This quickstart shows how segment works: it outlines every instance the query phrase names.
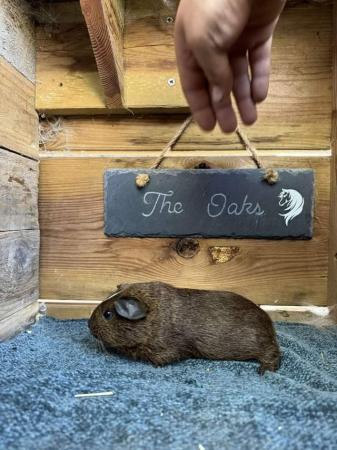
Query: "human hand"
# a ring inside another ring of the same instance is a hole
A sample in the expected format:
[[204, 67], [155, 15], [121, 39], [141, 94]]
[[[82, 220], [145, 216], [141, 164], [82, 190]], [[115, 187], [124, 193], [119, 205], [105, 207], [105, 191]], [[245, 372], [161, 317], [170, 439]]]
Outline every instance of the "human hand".
[[256, 104], [263, 101], [267, 95], [269, 82], [272, 36], [280, 14], [285, 4], [285, 0], [181, 0], [177, 13], [175, 28], [175, 39], [177, 62], [183, 91], [190, 106], [195, 121], [205, 130], [212, 130], [217, 121], [224, 132], [234, 132], [237, 126], [237, 120], [231, 101], [231, 94], [234, 95], [242, 121], [249, 126], [257, 120]]

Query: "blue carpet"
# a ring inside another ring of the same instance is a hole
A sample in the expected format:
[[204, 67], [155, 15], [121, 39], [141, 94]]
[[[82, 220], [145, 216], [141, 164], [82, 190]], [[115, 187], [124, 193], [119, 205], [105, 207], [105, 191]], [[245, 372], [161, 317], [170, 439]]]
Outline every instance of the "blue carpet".
[[[0, 345], [1, 374], [0, 433], [0, 449], [13, 449], [35, 450], [44, 449], [193, 450], [245, 449], [250, 450], [337, 449], [337, 327], [319, 330], [307, 325], [277, 323], [277, 331], [283, 355], [281, 367], [277, 373], [268, 373], [262, 378], [257, 373], [258, 364], [254, 362], [231, 362], [192, 360], [158, 369], [147, 364], [134, 362], [101, 352], [90, 335], [85, 321], [72, 321], [64, 322], [43, 318], [29, 333], [23, 333], [14, 340]], [[73, 397], [76, 393], [107, 391], [114, 391], [113, 397], [77, 399]]]

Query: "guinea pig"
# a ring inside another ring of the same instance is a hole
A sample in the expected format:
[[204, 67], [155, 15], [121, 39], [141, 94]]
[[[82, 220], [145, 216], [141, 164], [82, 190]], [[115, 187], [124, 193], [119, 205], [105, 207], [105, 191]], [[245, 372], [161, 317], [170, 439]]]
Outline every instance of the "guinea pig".
[[138, 360], [149, 361], [157, 367], [189, 358], [202, 358], [218, 360], [249, 360], [256, 359], [261, 363], [259, 373], [263, 374], [266, 370], [275, 371], [279, 367], [280, 352], [272, 322], [268, 315], [253, 302], [237, 294], [230, 292], [213, 291], [178, 288], [159, 282], [120, 285], [116, 293], [96, 307], [88, 323], [91, 333], [102, 342], [107, 350], [122, 354]]

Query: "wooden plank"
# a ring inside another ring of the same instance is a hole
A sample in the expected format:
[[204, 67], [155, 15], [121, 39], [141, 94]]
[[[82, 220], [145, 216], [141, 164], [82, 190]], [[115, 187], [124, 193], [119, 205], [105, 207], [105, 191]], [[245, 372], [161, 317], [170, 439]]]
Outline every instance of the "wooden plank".
[[123, 38], [124, 16], [124, 0], [80, 0], [82, 11], [85, 18], [93, 50], [96, 60], [100, 80], [104, 90], [107, 108], [122, 107], [121, 96], [123, 93]]
[[80, 23], [82, 24], [86, 22], [81, 11], [80, 1], [76, 0], [55, 1], [50, 0], [48, 1], [39, 2], [38, 7], [33, 10], [32, 13], [37, 23], [45, 25], [47, 32], [50, 25], [55, 25], [55, 23], [72, 24]]
[[13, 67], [21, 73], [29, 80], [34, 82], [35, 78], [35, 36], [34, 23], [31, 13], [31, 7], [26, 0], [12, 0], [1, 2], [0, 15], [0, 56], [4, 57]]
[[47, 304], [47, 316], [52, 317], [59, 320], [71, 320], [88, 319], [91, 315], [97, 304], [93, 304], [89, 305], [85, 304], [64, 304], [61, 300], [57, 303]]
[[[176, 239], [130, 239], [106, 238], [103, 232], [103, 173], [107, 168], [120, 167], [148, 167], [155, 158], [115, 158], [109, 157], [85, 158], [50, 158], [41, 161], [40, 224], [42, 232], [41, 251], [41, 297], [61, 299], [102, 299], [121, 282], [128, 282], [161, 280], [180, 286], [210, 289], [225, 289], [234, 290], [260, 303], [301, 305], [306, 304], [326, 305], [327, 298], [327, 258], [330, 178], [329, 173], [329, 158], [316, 158], [308, 156], [301, 158], [269, 157], [264, 159], [266, 166], [313, 168], [316, 172], [316, 201], [314, 238], [308, 242], [263, 241], [220, 239], [200, 240], [200, 251], [194, 258], [185, 259], [177, 255], [175, 249]], [[251, 161], [244, 157], [230, 157], [224, 158], [210, 157], [206, 159], [214, 167], [252, 167]], [[209, 249], [215, 246], [239, 248], [221, 265], [212, 260]], [[186, 157], [172, 157], [164, 162], [164, 167], [193, 167], [196, 160]]]
[[0, 316], [1, 320], [6, 318], [21, 310], [25, 307], [33, 303], [38, 299], [39, 291], [38, 279], [39, 261], [39, 230], [33, 230], [31, 231], [22, 231], [4, 232], [0, 233], [0, 265], [1, 269], [0, 274]]
[[[273, 321], [278, 321], [294, 323], [305, 323], [310, 324], [323, 325], [323, 321], [327, 322], [328, 309], [324, 307], [283, 306], [278, 307], [266, 305], [260, 305], [266, 311]], [[99, 303], [95, 303], [87, 304], [80, 301], [75, 301], [72, 303], [67, 303], [61, 300], [51, 302], [42, 300], [39, 302], [47, 304], [47, 316], [60, 320], [73, 320], [88, 319], [91, 315], [93, 311]]]
[[71, 24], [68, 23], [48, 26], [42, 25], [36, 27], [37, 65], [36, 110], [52, 113], [76, 113], [80, 112], [89, 113], [104, 113], [108, 110], [105, 105], [104, 94], [98, 75], [95, 59], [93, 54], [87, 29], [85, 24]]
[[[330, 5], [325, 5], [318, 8], [308, 5], [288, 9], [284, 14], [275, 38], [274, 53], [273, 57], [274, 61], [270, 97], [259, 109], [259, 121], [251, 133], [260, 137], [265, 146], [282, 143], [289, 148], [302, 148], [325, 149], [330, 147], [331, 115], [331, 52], [330, 41], [332, 29]], [[38, 50], [37, 54], [38, 66], [37, 108], [48, 113], [72, 114], [95, 113], [106, 113], [103, 91], [100, 85], [88, 34], [84, 25], [73, 25], [69, 24], [57, 24], [46, 30], [42, 24], [37, 29]], [[168, 32], [148, 22], [149, 17], [128, 22], [125, 38], [125, 59], [129, 51], [129, 73], [134, 97], [138, 103], [136, 111], [152, 111], [154, 104], [165, 107], [162, 112], [170, 112], [175, 108], [185, 112], [186, 106], [173, 102], [178, 83], [170, 89], [166, 79], [176, 74], [172, 41], [167, 45], [167, 39], [172, 39]], [[141, 33], [143, 42], [141, 48], [137, 42], [131, 42]], [[152, 32], [156, 40], [154, 46], [143, 44], [152, 39]], [[161, 47], [165, 47], [164, 58], [160, 53]], [[121, 112], [117, 108], [109, 112]], [[127, 107], [132, 104], [126, 100]], [[162, 77], [166, 70], [166, 78]]]
[[[331, 173], [331, 199], [330, 222], [329, 260], [328, 295], [328, 300], [331, 305], [337, 305], [337, 155], [336, 156], [337, 148], [337, 34], [337, 0], [335, 0], [333, 13], [334, 23], [333, 52], [333, 102], [332, 125], [332, 150]], [[337, 306], [334, 312], [337, 320]]]
[[[41, 126], [45, 135], [51, 137], [42, 145], [42, 150], [57, 151], [79, 151], [106, 152], [117, 151], [121, 152], [144, 151], [160, 151], [170, 140], [184, 120], [184, 115], [149, 115], [133, 117], [119, 116], [110, 117], [106, 116], [84, 117], [64, 117], [59, 119], [58, 133], [50, 133], [51, 129], [56, 129], [53, 121], [42, 122]], [[304, 119], [298, 127], [290, 123], [285, 115], [275, 122], [272, 118], [266, 115], [260, 123], [246, 130], [250, 140], [259, 150], [283, 150], [287, 151], [294, 150], [301, 152], [307, 150], [330, 150], [330, 140], [328, 136], [328, 127], [324, 125], [325, 132]], [[218, 127], [211, 133], [204, 132], [193, 122], [176, 145], [173, 151], [222, 151], [243, 150], [242, 145], [235, 133], [224, 135]], [[323, 122], [327, 121], [327, 117]]]
[[20, 310], [6, 318], [0, 320], [0, 342], [14, 337], [21, 332], [31, 325], [35, 323], [36, 317], [38, 313], [39, 305], [38, 301], [37, 301], [24, 307]]
[[38, 163], [32, 160], [7, 151], [0, 148], [0, 231], [4, 231], [30, 229], [38, 229]]
[[1, 120], [0, 131], [0, 146], [16, 152], [33, 158], [38, 159], [38, 117], [34, 107], [35, 87], [33, 83], [26, 78], [0, 56], [0, 116]]
[[[269, 97], [259, 108], [260, 124], [267, 122], [275, 124], [274, 131], [276, 136], [279, 130], [285, 131], [295, 127], [300, 134], [313, 136], [317, 133], [327, 141], [330, 131], [331, 95], [331, 5], [318, 6], [300, 5], [284, 11], [274, 37], [273, 58]], [[124, 41], [125, 81], [124, 104], [131, 110], [153, 106], [158, 108], [181, 107], [186, 106], [176, 69], [175, 55], [172, 36], [173, 24], [169, 25], [171, 31], [167, 30], [168, 26], [162, 31], [162, 26], [158, 25], [157, 12], [152, 10], [152, 17], [149, 13], [151, 1], [129, 0], [127, 3], [125, 37]], [[176, 83], [172, 86], [167, 82], [173, 78]], [[282, 129], [284, 123], [286, 129]]]

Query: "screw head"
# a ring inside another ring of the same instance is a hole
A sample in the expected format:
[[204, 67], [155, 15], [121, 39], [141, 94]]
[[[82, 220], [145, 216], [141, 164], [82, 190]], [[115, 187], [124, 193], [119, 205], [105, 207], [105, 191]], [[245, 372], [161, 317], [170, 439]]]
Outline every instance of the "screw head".
[[170, 87], [171, 87], [175, 86], [176, 82], [174, 78], [169, 78], [167, 82]]
[[166, 17], [166, 23], [168, 24], [172, 24], [174, 22], [174, 18], [170, 16]]

